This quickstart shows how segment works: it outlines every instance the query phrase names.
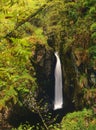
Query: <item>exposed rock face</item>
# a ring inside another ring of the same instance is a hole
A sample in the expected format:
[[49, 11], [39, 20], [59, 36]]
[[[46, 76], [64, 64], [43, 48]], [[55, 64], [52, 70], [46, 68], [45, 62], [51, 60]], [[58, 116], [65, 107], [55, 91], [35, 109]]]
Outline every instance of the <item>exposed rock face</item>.
[[[36, 76], [38, 85], [38, 92], [37, 101], [38, 101], [42, 100], [41, 105], [41, 107], [48, 103], [48, 110], [52, 110], [54, 98], [54, 88], [55, 84], [54, 83], [55, 81], [54, 76], [54, 72], [56, 61], [55, 55], [54, 54], [54, 50], [51, 48], [41, 44], [37, 44], [35, 52], [33, 57], [31, 61], [32, 61], [32, 65], [34, 66], [36, 72]], [[67, 109], [69, 107], [73, 104], [72, 102], [75, 97], [76, 99], [79, 92], [79, 86], [78, 82], [77, 71], [75, 67], [75, 63], [74, 58], [72, 54], [72, 50], [68, 50], [67, 52], [63, 52], [61, 49], [60, 53], [60, 57], [62, 66], [63, 76], [63, 82], [64, 100], [64, 110], [66, 105]]]
[[38, 95], [37, 100], [40, 100], [38, 101], [42, 100], [42, 103], [41, 103], [43, 107], [47, 102], [48, 104], [48, 109], [52, 109], [52, 103], [54, 99], [54, 71], [56, 59], [55, 58], [53, 49], [49, 47], [45, 47], [45, 45], [37, 44], [34, 56], [32, 59], [32, 63], [35, 69], [36, 73], [37, 82], [38, 86]]
[[64, 103], [66, 107], [70, 109], [73, 105], [72, 100], [73, 102], [73, 98], [77, 96], [77, 90], [79, 90], [78, 77], [77, 78], [78, 74], [78, 73], [76, 69], [74, 58], [74, 56], [73, 56], [71, 48], [67, 51], [62, 53], [61, 55], [62, 65], [63, 77], [64, 91]]
[[[54, 83], [55, 81], [54, 76], [54, 72], [56, 61], [55, 54], [54, 56], [54, 51], [51, 46], [51, 48], [41, 44], [37, 44], [35, 52], [33, 57], [31, 61], [32, 61], [32, 65], [34, 66], [36, 72], [36, 76], [38, 85], [38, 92], [37, 101], [38, 101], [42, 100], [41, 105], [41, 107], [48, 103], [48, 110], [52, 110], [54, 98], [54, 88], [55, 84]], [[60, 50], [60, 57], [62, 66], [63, 76], [63, 82], [64, 100], [64, 110], [66, 105], [67, 109], [69, 107], [73, 104], [72, 102], [75, 97], [76, 99], [79, 92], [79, 86], [78, 82], [77, 71], [75, 67], [75, 63], [74, 58], [72, 54], [72, 50], [68, 50], [67, 52], [62, 52], [64, 51]]]

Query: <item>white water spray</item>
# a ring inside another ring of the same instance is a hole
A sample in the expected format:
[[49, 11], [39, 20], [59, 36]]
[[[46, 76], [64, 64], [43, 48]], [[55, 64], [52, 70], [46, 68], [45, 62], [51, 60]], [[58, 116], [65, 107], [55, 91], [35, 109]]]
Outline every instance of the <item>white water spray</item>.
[[54, 106], [54, 110], [59, 109], [61, 109], [63, 106], [63, 98], [62, 85], [62, 73], [60, 60], [58, 54], [58, 52], [55, 52], [56, 60], [57, 60], [55, 70], [55, 95]]

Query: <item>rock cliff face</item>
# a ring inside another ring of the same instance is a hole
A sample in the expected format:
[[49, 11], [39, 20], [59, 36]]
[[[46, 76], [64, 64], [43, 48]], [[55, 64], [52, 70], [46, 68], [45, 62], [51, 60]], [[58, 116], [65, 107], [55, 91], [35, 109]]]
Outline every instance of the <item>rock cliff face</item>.
[[[38, 87], [37, 93], [38, 93], [37, 99], [38, 103], [41, 99], [42, 101], [40, 105], [41, 105], [41, 107], [45, 105], [47, 103], [48, 107], [47, 105], [48, 110], [52, 110], [53, 109], [54, 93], [55, 80], [54, 77], [54, 72], [56, 61], [56, 59], [54, 55], [54, 51], [53, 46], [49, 47], [48, 46], [46, 47], [45, 45], [37, 44], [36, 49], [34, 55], [32, 59], [32, 64], [34, 67], [35, 68], [37, 81]], [[82, 91], [81, 86], [79, 82], [79, 80], [80, 74], [79, 69], [76, 63], [75, 54], [74, 56], [73, 52], [72, 48], [71, 48], [66, 51], [62, 50], [62, 47], [61, 50], [58, 50], [60, 56], [62, 67], [63, 85], [64, 103], [64, 112], [66, 108], [70, 110], [71, 107], [74, 107], [79, 108], [79, 101], [82, 97]], [[55, 44], [54, 47], [55, 49]]]
[[49, 47], [47, 47], [44, 45], [37, 44], [35, 52], [33, 57], [31, 61], [32, 61], [32, 65], [34, 66], [36, 74], [37, 81], [38, 87], [37, 94], [38, 92], [37, 101], [43, 100], [42, 101], [41, 105], [42, 104], [43, 107], [47, 102], [48, 104], [48, 111], [50, 108], [51, 110], [53, 106], [52, 106], [54, 98], [54, 72], [56, 59], [55, 58], [53, 49]]
[[[54, 93], [55, 80], [54, 77], [54, 72], [56, 61], [56, 59], [54, 53], [54, 49], [51, 48], [53, 47], [44, 46], [46, 45], [37, 44], [33, 58], [31, 60], [33, 66], [34, 66], [36, 74], [37, 82], [38, 85], [37, 96], [38, 94], [37, 99], [38, 102], [41, 101], [41, 107], [45, 105], [47, 102], [47, 106], [48, 110], [52, 110], [53, 109]], [[61, 50], [58, 50], [59, 52], [60, 57], [62, 66], [63, 85], [64, 101], [64, 110], [69, 107], [70, 108], [75, 103], [72, 103], [73, 99], [77, 97], [79, 91], [79, 87], [77, 73], [75, 61], [72, 50], [71, 49], [65, 52]]]
[[74, 57], [71, 49], [70, 48], [67, 52], [63, 52], [61, 56], [62, 64], [63, 77], [64, 91], [64, 99], [66, 107], [67, 107], [69, 108], [73, 106], [73, 105], [72, 101], [74, 97], [75, 97], [77, 93], [76, 92], [78, 89], [79, 88], [78, 79], [77, 74], [78, 76], [76, 68], [75, 63]]

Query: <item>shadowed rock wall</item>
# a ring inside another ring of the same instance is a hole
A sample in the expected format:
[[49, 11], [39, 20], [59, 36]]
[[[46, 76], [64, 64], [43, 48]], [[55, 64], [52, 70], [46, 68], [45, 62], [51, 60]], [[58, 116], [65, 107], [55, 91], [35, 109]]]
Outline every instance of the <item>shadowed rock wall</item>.
[[48, 109], [52, 109], [53, 105], [54, 95], [54, 72], [56, 59], [55, 58], [53, 49], [49, 47], [45, 47], [44, 45], [37, 44], [33, 59], [32, 60], [32, 64], [34, 67], [35, 68], [37, 81], [38, 87], [37, 94], [38, 92], [37, 101], [43, 100], [42, 101], [41, 105], [44, 106], [47, 102], [48, 104]]

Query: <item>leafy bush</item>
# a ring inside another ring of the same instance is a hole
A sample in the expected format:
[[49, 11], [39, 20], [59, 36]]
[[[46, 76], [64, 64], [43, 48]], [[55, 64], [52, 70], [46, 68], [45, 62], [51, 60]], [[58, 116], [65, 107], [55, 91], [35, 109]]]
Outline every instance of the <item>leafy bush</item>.
[[88, 130], [92, 130], [90, 129], [95, 127], [96, 118], [95, 120], [92, 110], [90, 110], [84, 109], [83, 111], [79, 111], [67, 114], [63, 119], [61, 123], [61, 130], [82, 130], [80, 129], [85, 130], [85, 129]]
[[96, 23], [93, 23], [90, 28], [90, 30], [94, 32], [95, 30], [96, 32]]
[[96, 46], [94, 45], [95, 46], [91, 46], [88, 50], [89, 54], [92, 59], [96, 59]]
[[91, 37], [94, 41], [96, 38], [96, 32], [95, 32], [93, 33], [92, 33]]
[[89, 11], [89, 12], [91, 16], [95, 16], [96, 8], [95, 7], [91, 7]]
[[[32, 55], [32, 47], [35, 45], [32, 45], [32, 43], [25, 39], [19, 39], [11, 38], [11, 43], [3, 39], [0, 45], [0, 52], [1, 52], [0, 59], [1, 60], [0, 65], [0, 99], [0, 106], [5, 105], [7, 101], [11, 99], [9, 98], [12, 98], [14, 104], [19, 101], [18, 98], [20, 96], [24, 96], [24, 95], [29, 93], [29, 89], [30, 90], [34, 92], [33, 90], [35, 90], [36, 86], [35, 78], [34, 75], [35, 73], [31, 63], [30, 58]], [[31, 73], [32, 71], [32, 75]]]

